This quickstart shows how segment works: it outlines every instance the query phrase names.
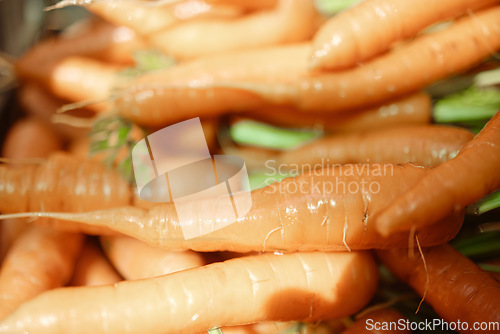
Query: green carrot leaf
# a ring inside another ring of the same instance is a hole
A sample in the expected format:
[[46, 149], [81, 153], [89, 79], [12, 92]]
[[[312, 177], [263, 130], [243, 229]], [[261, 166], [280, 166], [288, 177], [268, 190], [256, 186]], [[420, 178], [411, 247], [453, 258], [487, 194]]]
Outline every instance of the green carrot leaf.
[[307, 142], [317, 138], [322, 134], [318, 131], [304, 130], [295, 130], [276, 127], [263, 123], [250, 120], [245, 120], [237, 122], [231, 126], [229, 133], [233, 141], [240, 144], [283, 150], [293, 149]]
[[493, 88], [483, 89], [473, 86], [459, 93], [450, 95], [437, 101], [434, 108], [434, 118], [436, 122], [441, 123], [464, 122], [474, 122], [487, 120], [493, 116], [500, 108], [500, 90]]

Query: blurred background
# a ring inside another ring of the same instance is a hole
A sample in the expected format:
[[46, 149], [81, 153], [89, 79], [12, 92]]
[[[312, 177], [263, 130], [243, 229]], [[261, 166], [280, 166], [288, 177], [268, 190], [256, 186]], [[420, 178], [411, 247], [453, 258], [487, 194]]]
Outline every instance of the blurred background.
[[73, 23], [89, 15], [84, 8], [73, 6], [58, 10], [44, 11], [46, 7], [55, 4], [58, 0], [0, 0], [0, 115], [0, 148], [3, 143], [7, 130], [11, 125], [22, 113], [15, 99], [16, 83], [12, 72], [9, 68], [12, 61], [23, 54], [32, 44], [41, 38], [59, 33]]

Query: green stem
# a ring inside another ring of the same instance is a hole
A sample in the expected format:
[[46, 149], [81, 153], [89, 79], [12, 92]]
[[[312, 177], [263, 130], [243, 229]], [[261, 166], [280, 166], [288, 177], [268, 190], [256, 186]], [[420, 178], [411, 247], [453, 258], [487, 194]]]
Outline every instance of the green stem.
[[476, 203], [471, 205], [467, 207], [467, 212], [468, 214], [472, 214], [479, 215], [492, 210], [500, 207], [500, 190], [497, 190], [497, 191], [485, 197]]
[[240, 121], [231, 126], [230, 131], [231, 138], [237, 143], [245, 145], [249, 145], [269, 148], [273, 149], [286, 150], [294, 148], [314, 139], [321, 135], [317, 131], [293, 130], [275, 127], [267, 124], [248, 120]]
[[483, 269], [487, 271], [498, 273], [500, 273], [500, 265], [497, 265], [489, 264], [482, 263], [478, 265]]
[[212, 328], [214, 329], [209, 329], [208, 332], [210, 334], [223, 334], [222, 330], [219, 328]]

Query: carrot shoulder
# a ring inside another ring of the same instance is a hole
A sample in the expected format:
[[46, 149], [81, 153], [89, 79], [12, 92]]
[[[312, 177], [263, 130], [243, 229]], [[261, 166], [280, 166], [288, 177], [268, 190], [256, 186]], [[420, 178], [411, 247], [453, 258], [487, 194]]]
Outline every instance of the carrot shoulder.
[[431, 224], [448, 215], [461, 210], [467, 205], [471, 204], [500, 187], [500, 175], [498, 171], [500, 167], [500, 113], [497, 113], [486, 125], [474, 139], [463, 147], [455, 158], [448, 161], [437, 167], [424, 177], [410, 189], [386, 208], [375, 218], [378, 231], [383, 235], [387, 235], [397, 230], [409, 230], [412, 226], [419, 227]]
[[389, 49], [393, 43], [399, 40], [411, 37], [424, 28], [436, 22], [453, 17], [467, 11], [494, 4], [497, 0], [444, 0], [437, 2], [430, 0], [408, 0], [404, 1], [394, 0], [368, 0], [360, 3], [354, 7], [331, 18], [316, 34], [313, 41], [313, 51], [310, 64], [312, 68], [336, 70], [355, 66], [359, 62], [365, 61]]
[[[427, 289], [425, 299], [445, 321], [457, 323], [457, 321], [466, 322], [469, 330], [460, 331], [460, 333], [489, 333], [498, 332], [500, 317], [500, 284], [490, 275], [457, 251], [452, 246], [446, 245], [423, 249], [423, 255], [427, 269], [427, 273], [421, 256], [416, 251], [413, 257], [409, 256], [407, 249], [393, 249], [385, 251], [378, 251], [377, 254], [384, 264], [401, 279], [406, 282], [422, 296]], [[473, 325], [477, 322], [487, 322], [498, 327], [484, 331], [474, 330]], [[426, 287], [427, 276], [429, 280]]]
[[366, 304], [374, 294], [377, 284], [377, 273], [376, 266], [370, 254], [363, 252], [345, 253], [298, 253], [283, 255], [267, 254], [240, 258], [150, 279], [120, 282], [114, 286], [67, 288], [52, 290], [25, 304], [0, 325], [0, 333], [35, 332], [39, 334], [76, 333], [151, 333], [174, 334], [193, 333], [216, 327], [269, 320], [274, 321], [303, 320], [311, 321], [336, 318], [353, 314]]

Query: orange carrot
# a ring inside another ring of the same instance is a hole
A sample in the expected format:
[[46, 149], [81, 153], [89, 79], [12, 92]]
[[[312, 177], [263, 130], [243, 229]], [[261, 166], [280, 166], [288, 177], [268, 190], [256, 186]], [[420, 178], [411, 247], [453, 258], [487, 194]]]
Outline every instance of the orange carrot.
[[[215, 205], [212, 199], [191, 203], [193, 217], [187, 224], [179, 222], [174, 204], [168, 203], [155, 206], [148, 211], [133, 207], [127, 207], [84, 213], [60, 213], [38, 212], [4, 215], [3, 219], [22, 217], [48, 217], [105, 227], [146, 242], [154, 246], [170, 249], [190, 249], [198, 251], [215, 251], [228, 250], [237, 252], [260, 251], [309, 251], [313, 250], [332, 251], [400, 247], [407, 246], [409, 234], [404, 232], [382, 237], [377, 233], [371, 217], [403, 193], [429, 172], [427, 168], [410, 165], [369, 164], [363, 165], [346, 165], [316, 170], [255, 190], [251, 193], [252, 205], [250, 211], [233, 223], [218, 230], [213, 227], [215, 217], [204, 219], [202, 214], [198, 214], [197, 207], [211, 208]], [[447, 218], [438, 225], [417, 230], [425, 246], [444, 243], [454, 237], [461, 225], [463, 215], [459, 214]], [[183, 235], [187, 231], [205, 231], [186, 240]], [[440, 226], [437, 234], [435, 226]]]
[[126, 236], [110, 236], [108, 237], [101, 237], [101, 242], [106, 255], [113, 265], [125, 279], [132, 280], [160, 276], [183, 270], [202, 266], [206, 263], [201, 254], [191, 251], [170, 251], [150, 246], [142, 241]]
[[467, 205], [471, 204], [500, 187], [500, 175], [498, 171], [500, 167], [500, 113], [497, 112], [478, 135], [470, 142], [462, 148], [455, 158], [439, 166], [423, 178], [413, 187], [392, 203], [376, 217], [377, 230], [382, 234], [387, 235], [397, 230], [408, 230], [413, 227], [419, 227], [431, 224], [451, 213], [460, 211]]
[[284, 152], [277, 157], [277, 164], [288, 165], [292, 164], [296, 165], [313, 164], [325, 165], [355, 163], [391, 163], [398, 164], [410, 162], [420, 166], [434, 167], [456, 156], [461, 147], [472, 140], [474, 136], [470, 131], [457, 127], [433, 125], [417, 125], [411, 126], [394, 127], [389, 129], [356, 132], [344, 135], [327, 136], [314, 141], [296, 149]]
[[346, 330], [341, 333], [344, 334], [411, 334], [410, 330], [401, 325], [401, 324], [405, 325], [407, 320], [403, 315], [396, 311], [391, 309], [383, 309], [371, 312], [362, 317], [355, 322]]
[[355, 66], [357, 63], [365, 61], [389, 49], [394, 42], [414, 36], [422, 29], [436, 22], [451, 18], [460, 14], [494, 4], [497, 0], [444, 0], [437, 3], [430, 0], [423, 1], [419, 0], [408, 0], [403, 2], [396, 0], [366, 0], [330, 19], [315, 35], [313, 43], [313, 51], [310, 64], [313, 69], [325, 69], [336, 70]]
[[[25, 159], [46, 157], [48, 154], [60, 149], [62, 145], [61, 140], [58, 136], [50, 131], [45, 123], [31, 117], [18, 120], [9, 130], [2, 148], [2, 156], [9, 159]], [[5, 256], [7, 251], [15, 239], [20, 236], [27, 226], [27, 223], [23, 220], [14, 219], [0, 222], [0, 262]]]
[[53, 133], [46, 123], [31, 117], [18, 120], [10, 129], [3, 146], [2, 151], [2, 156], [12, 159], [17, 159], [43, 157], [47, 156], [50, 153], [62, 149], [62, 140], [57, 134]]
[[189, 59], [214, 54], [219, 54], [241, 50], [261, 48], [275, 45], [305, 41], [311, 37], [315, 28], [315, 18], [317, 14], [312, 1], [281, 0], [275, 10], [254, 12], [241, 18], [223, 20], [219, 19], [195, 19], [183, 22], [171, 28], [150, 36], [149, 41], [165, 53], [177, 59]]
[[[58, 109], [68, 103], [68, 101], [55, 97], [41, 86], [33, 82], [25, 82], [18, 90], [18, 100], [24, 111], [29, 115], [43, 122], [55, 133], [65, 139], [72, 139], [84, 137], [88, 132], [88, 128], [76, 127], [66, 124], [54, 123], [52, 119]], [[78, 110], [67, 111], [66, 115], [82, 118], [89, 118], [95, 116], [95, 112], [87, 109], [76, 109]]]
[[82, 235], [66, 233], [32, 225], [14, 243], [1, 267], [0, 276], [0, 319], [4, 318], [24, 302], [43, 292], [66, 284], [70, 279], [75, 261], [80, 251], [83, 239]]
[[148, 37], [155, 33], [165, 30], [186, 19], [197, 17], [219, 17], [226, 18], [237, 17], [241, 14], [240, 10], [233, 6], [212, 6], [202, 1], [196, 0], [194, 1], [185, 1], [170, 5], [150, 6], [142, 4], [139, 2], [117, 1], [104, 1], [91, 3], [85, 7], [93, 13], [116, 25], [129, 27], [141, 35]]
[[170, 334], [195, 333], [216, 327], [249, 323], [267, 320], [274, 321], [331, 319], [353, 314], [366, 304], [374, 294], [377, 284], [377, 272], [375, 263], [369, 253], [361, 252], [345, 253], [298, 253], [283, 255], [268, 254], [245, 257], [191, 269], [156, 278], [118, 283], [114, 286], [67, 288], [52, 290], [25, 304], [7, 319], [0, 324], [0, 333], [35, 332], [41, 334], [76, 333], [155, 333]]
[[262, 104], [261, 100], [252, 94], [236, 89], [219, 88], [210, 86], [215, 82], [229, 80], [258, 79], [266, 82], [281, 79], [287, 79], [307, 72], [306, 61], [310, 46], [306, 44], [296, 44], [249, 51], [236, 52], [197, 59], [189, 62], [182, 63], [176, 66], [144, 75], [133, 81], [129, 88], [123, 90], [115, 104], [120, 113], [138, 124], [156, 127], [197, 116], [217, 116], [225, 112], [251, 109]]
[[71, 211], [86, 211], [98, 208], [107, 208], [125, 205], [131, 202], [131, 193], [128, 185], [116, 174], [97, 163], [75, 159], [65, 153], [57, 153], [50, 156], [45, 163], [36, 166], [32, 165], [13, 166], [7, 165], [0, 165], [1, 184], [0, 199], [0, 212], [23, 212], [27, 210], [37, 210], [52, 211], [56, 210]]
[[245, 117], [252, 117], [270, 123], [281, 126], [297, 128], [306, 128], [321, 129], [327, 131], [343, 132], [367, 130], [378, 128], [417, 123], [429, 123], [431, 119], [431, 101], [429, 95], [422, 93], [417, 93], [385, 103], [378, 107], [362, 110], [345, 112], [333, 115], [322, 113], [304, 113], [291, 108], [281, 107], [274, 107], [251, 111], [242, 115]]
[[212, 5], [230, 5], [235, 6], [249, 10], [254, 10], [271, 9], [278, 5], [279, 0], [206, 0], [206, 2]]
[[118, 27], [102, 21], [91, 21], [87, 23], [88, 28], [81, 32], [75, 35], [54, 37], [43, 40], [35, 45], [15, 63], [16, 72], [22, 79], [27, 78], [43, 78], [47, 77], [57, 63], [68, 57], [76, 56], [87, 57], [92, 57], [115, 62], [129, 64], [134, 63], [131, 54], [132, 50], [136, 48], [139, 49], [144, 47], [135, 35], [133, 31], [124, 27]]
[[93, 286], [113, 284], [123, 280], [121, 277], [106, 259], [96, 243], [89, 240], [84, 245], [80, 255], [76, 262], [75, 269], [72, 277], [68, 285], [77, 286]]
[[[401, 279], [406, 282], [421, 295], [425, 295], [425, 299], [446, 322], [460, 323], [469, 328], [461, 327], [457, 329], [459, 333], [497, 333], [500, 329], [500, 303], [500, 283], [493, 279], [490, 275], [449, 245], [443, 245], [438, 247], [429, 248], [423, 250], [424, 263], [417, 251], [413, 257], [408, 255], [408, 250], [402, 249], [393, 249], [386, 251], [379, 251], [377, 254], [384, 264]], [[473, 325], [483, 321], [483, 325], [497, 326], [484, 330], [474, 329]]]
[[[88, 100], [97, 101], [105, 100], [109, 99], [113, 88], [117, 87], [117, 75], [121, 67], [88, 58], [74, 56], [66, 58], [55, 64], [54, 68], [46, 79], [41, 81], [52, 93], [58, 97], [74, 102], [84, 101]], [[89, 106], [92, 110], [101, 111], [109, 109], [108, 103], [89, 104]]]
[[465, 70], [480, 62], [500, 48], [500, 6], [496, 6], [459, 21], [447, 29], [417, 38], [403, 46], [362, 65], [346, 71], [315, 74], [298, 78], [292, 82], [277, 82], [273, 84], [265, 84], [261, 82], [228, 82], [223, 85], [226, 87], [245, 89], [258, 95], [268, 103], [293, 106], [304, 111], [334, 112], [376, 104], [420, 89], [434, 82]]

